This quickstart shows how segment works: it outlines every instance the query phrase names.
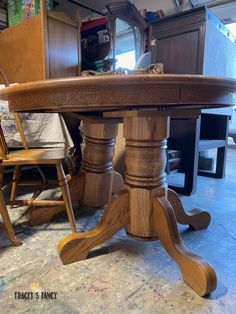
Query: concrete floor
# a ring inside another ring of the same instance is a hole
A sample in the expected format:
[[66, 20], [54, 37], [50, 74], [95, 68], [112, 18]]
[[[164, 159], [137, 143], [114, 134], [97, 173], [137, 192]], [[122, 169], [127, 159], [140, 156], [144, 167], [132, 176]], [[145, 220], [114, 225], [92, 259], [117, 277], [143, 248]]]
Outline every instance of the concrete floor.
[[[203, 177], [198, 177], [198, 191], [194, 196], [181, 198], [187, 210], [194, 207], [205, 208], [212, 214], [212, 221], [208, 229], [194, 232], [183, 226], [179, 226], [182, 238], [187, 246], [194, 252], [205, 258], [213, 265], [218, 277], [218, 288], [209, 298], [201, 298], [187, 286], [183, 283], [179, 269], [174, 262], [166, 253], [159, 242], [142, 243], [128, 238], [123, 230], [110, 240], [94, 251], [92, 258], [71, 265], [63, 266], [57, 254], [57, 246], [59, 239], [69, 232], [69, 227], [65, 217], [59, 217], [51, 223], [36, 227], [30, 227], [23, 215], [25, 209], [14, 209], [11, 213], [18, 236], [24, 240], [24, 244], [19, 247], [11, 247], [5, 237], [2, 224], [0, 224], [0, 313], [57, 313], [62, 314], [83, 313], [149, 313], [235, 313], [236, 309], [236, 204], [235, 200], [236, 190], [236, 149], [231, 148], [228, 152], [227, 174], [226, 178], [219, 180]], [[79, 231], [92, 228], [97, 222], [102, 212], [98, 211], [84, 210], [77, 220]], [[57, 292], [56, 300], [37, 299], [37, 294], [43, 292]], [[33, 292], [33, 299], [29, 300], [15, 299], [15, 292]]]

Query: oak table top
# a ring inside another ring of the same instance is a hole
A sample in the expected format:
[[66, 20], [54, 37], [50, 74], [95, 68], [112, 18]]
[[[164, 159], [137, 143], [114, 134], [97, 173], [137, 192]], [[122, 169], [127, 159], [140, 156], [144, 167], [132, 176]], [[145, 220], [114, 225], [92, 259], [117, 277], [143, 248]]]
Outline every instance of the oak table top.
[[[84, 77], [50, 80], [20, 84], [8, 87], [0, 91], [0, 99], [8, 100], [10, 110], [20, 112], [67, 112], [78, 113], [84, 115], [83, 131], [85, 142], [83, 166], [82, 172], [75, 178], [71, 179], [70, 190], [71, 194], [78, 195], [78, 199], [86, 205], [94, 208], [106, 205], [103, 216], [97, 227], [84, 233], [77, 232], [69, 234], [60, 241], [58, 248], [59, 256], [64, 264], [75, 262], [86, 259], [92, 249], [112, 237], [118, 230], [125, 228], [127, 235], [140, 241], [160, 240], [167, 252], [177, 262], [183, 277], [183, 281], [202, 297], [216, 290], [217, 280], [214, 270], [209, 263], [188, 250], [182, 241], [177, 227], [177, 223], [190, 225], [195, 231], [208, 227], [211, 219], [209, 213], [200, 209], [194, 209], [189, 212], [185, 212], [179, 196], [167, 187], [165, 170], [166, 162], [166, 146], [169, 129], [169, 116], [178, 112], [181, 116], [191, 112], [199, 116], [201, 108], [212, 108], [236, 105], [236, 80], [195, 75], [169, 75], [137, 74], [133, 75], [108, 75], [92, 77]], [[124, 136], [126, 140], [125, 159], [126, 170], [125, 183], [121, 182], [116, 194], [111, 197], [111, 187], [114, 177], [112, 160], [114, 155], [115, 139], [117, 132], [117, 122], [116, 118], [122, 118]], [[48, 214], [53, 210], [45, 210]]]
[[8, 87], [0, 91], [0, 98], [9, 101], [9, 107], [11, 111], [27, 111], [70, 112], [106, 111], [113, 110], [142, 108], [176, 108], [181, 107], [196, 108], [211, 108], [234, 105], [236, 102], [236, 80], [230, 79], [210, 77], [199, 75], [136, 74], [134, 75], [107, 75], [83, 77], [46, 80], [19, 84]]

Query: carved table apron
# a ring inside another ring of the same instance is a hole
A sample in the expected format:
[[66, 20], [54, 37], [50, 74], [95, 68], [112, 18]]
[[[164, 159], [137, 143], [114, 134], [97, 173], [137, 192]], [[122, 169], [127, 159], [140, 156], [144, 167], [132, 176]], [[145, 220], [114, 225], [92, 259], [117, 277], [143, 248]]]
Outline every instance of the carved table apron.
[[[204, 260], [190, 252], [182, 242], [177, 227], [177, 222], [190, 225], [196, 230], [207, 227], [210, 222], [210, 214], [197, 208], [185, 214], [181, 201], [176, 193], [167, 188], [165, 171], [166, 159], [166, 141], [169, 130], [169, 116], [173, 115], [188, 116], [199, 115], [202, 108], [212, 108], [232, 105], [236, 103], [236, 80], [200, 76], [180, 75], [144, 75], [86, 77], [51, 80], [21, 84], [4, 89], [0, 93], [0, 98], [9, 100], [9, 107], [11, 111], [67, 112], [83, 114], [84, 123], [85, 147], [82, 173], [78, 175], [71, 185], [72, 194], [78, 193], [77, 197], [89, 206], [98, 207], [107, 203], [102, 219], [95, 229], [82, 233], [73, 233], [68, 235], [60, 241], [58, 248], [59, 255], [64, 264], [75, 262], [86, 258], [91, 249], [107, 240], [119, 230], [124, 227], [128, 235], [133, 238], [145, 241], [159, 239], [168, 253], [177, 263], [182, 273], [184, 282], [199, 294], [203, 296], [213, 291], [216, 287], [216, 275], [212, 267]], [[117, 119], [122, 119], [126, 146], [125, 156], [126, 172], [124, 187], [110, 199], [113, 174], [112, 162], [116, 133]]]

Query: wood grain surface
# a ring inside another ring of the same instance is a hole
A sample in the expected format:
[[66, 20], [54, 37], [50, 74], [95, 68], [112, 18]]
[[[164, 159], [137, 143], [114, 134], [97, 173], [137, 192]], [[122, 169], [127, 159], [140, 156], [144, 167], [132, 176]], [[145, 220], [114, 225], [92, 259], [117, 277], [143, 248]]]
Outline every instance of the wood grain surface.
[[93, 77], [83, 77], [47, 80], [34, 82], [24, 83], [14, 86], [8, 87], [0, 92], [0, 99], [4, 99], [9, 101], [9, 107], [11, 111], [37, 111], [60, 112], [67, 112], [71, 111], [78, 112], [103, 111], [139, 108], [183, 108], [210, 108], [234, 105], [236, 102], [236, 80], [210, 77], [199, 75], [172, 75], [139, 74], [135, 75], [105, 75]]
[[[205, 296], [216, 288], [216, 275], [212, 267], [205, 261], [191, 252], [184, 246], [177, 228], [177, 221], [191, 225], [196, 229], [206, 228], [210, 221], [210, 216], [205, 212], [199, 211], [186, 214], [177, 195], [167, 189], [165, 170], [166, 160], [166, 142], [169, 132], [169, 116], [172, 112], [178, 110], [186, 114], [188, 110], [226, 106], [230, 106], [236, 103], [236, 80], [190, 75], [143, 75], [114, 75], [94, 77], [85, 77], [50, 80], [21, 84], [6, 88], [0, 92], [0, 98], [8, 100], [11, 111], [27, 111], [84, 112], [103, 118], [102, 125], [92, 121], [86, 122], [84, 131], [86, 140], [85, 160], [83, 165], [85, 178], [88, 174], [89, 182], [97, 181], [96, 192], [92, 188], [92, 184], [84, 184], [83, 199], [88, 195], [98, 195], [107, 194], [109, 198], [111, 184], [105, 185], [98, 178], [103, 177], [102, 181], [112, 182], [111, 178], [104, 177], [104, 173], [112, 173], [112, 159], [114, 151], [114, 139], [116, 135], [116, 124], [112, 119], [123, 117], [124, 133], [126, 140], [125, 161], [127, 170], [126, 172], [124, 189], [113, 196], [105, 209], [103, 217], [97, 227], [90, 231], [83, 233], [72, 232], [60, 241], [58, 249], [59, 255], [64, 264], [72, 263], [86, 258], [93, 248], [109, 239], [121, 228], [125, 228], [128, 235], [140, 240], [151, 240], [159, 238], [167, 252], [177, 263], [182, 273], [184, 282], [201, 296]], [[103, 112], [114, 111], [111, 117], [106, 116], [108, 125], [104, 119]], [[148, 109], [139, 114], [136, 109]], [[135, 110], [134, 114], [128, 114], [128, 110]], [[151, 109], [159, 110], [154, 114]], [[119, 111], [123, 111], [121, 116]]]

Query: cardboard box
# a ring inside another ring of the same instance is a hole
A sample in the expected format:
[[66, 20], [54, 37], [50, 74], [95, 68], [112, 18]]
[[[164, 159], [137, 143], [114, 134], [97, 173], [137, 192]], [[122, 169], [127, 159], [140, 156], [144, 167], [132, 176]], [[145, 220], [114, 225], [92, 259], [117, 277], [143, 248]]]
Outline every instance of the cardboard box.
[[[33, 16], [40, 14], [40, 0], [8, 0], [8, 22], [9, 26], [12, 26], [18, 24], [24, 20], [32, 17]], [[45, 3], [47, 10], [53, 11], [53, 0], [46, 0]]]

